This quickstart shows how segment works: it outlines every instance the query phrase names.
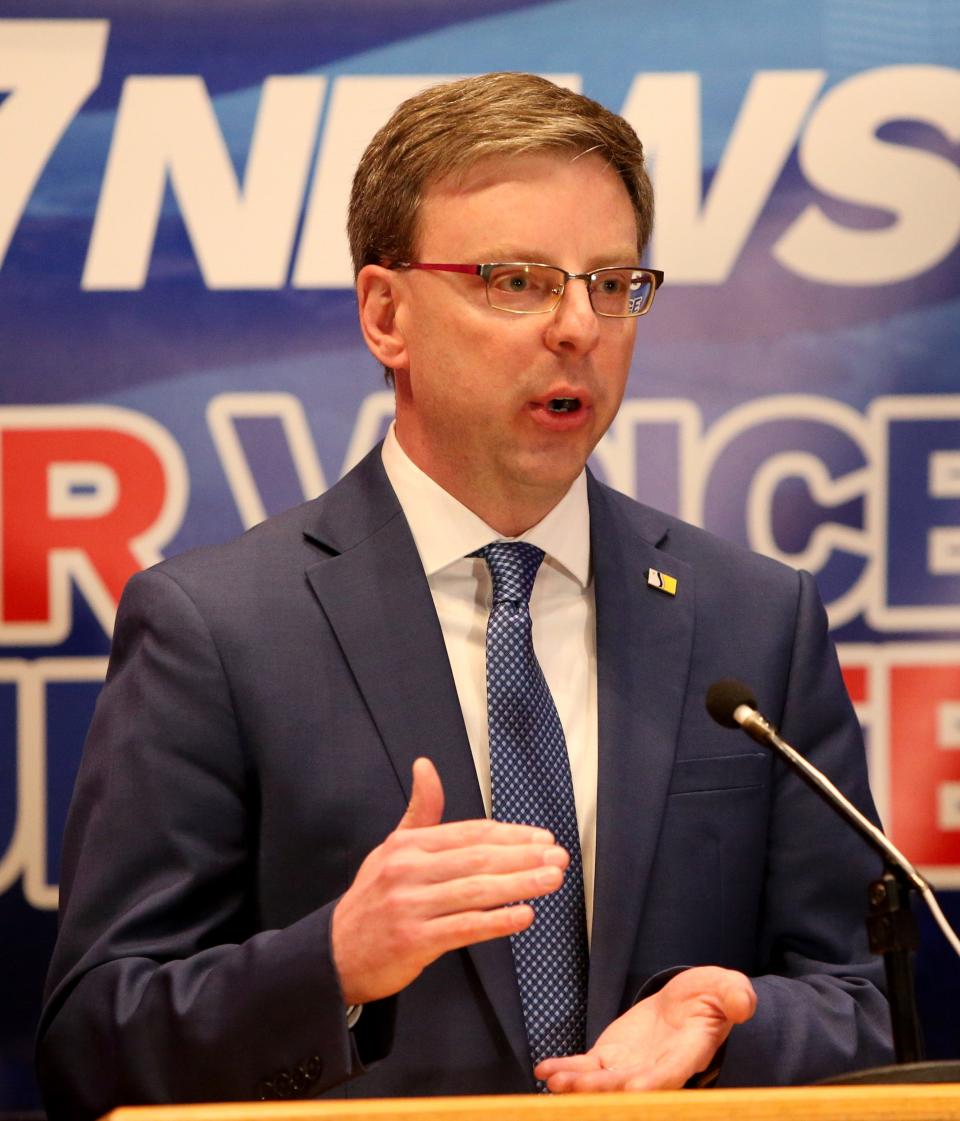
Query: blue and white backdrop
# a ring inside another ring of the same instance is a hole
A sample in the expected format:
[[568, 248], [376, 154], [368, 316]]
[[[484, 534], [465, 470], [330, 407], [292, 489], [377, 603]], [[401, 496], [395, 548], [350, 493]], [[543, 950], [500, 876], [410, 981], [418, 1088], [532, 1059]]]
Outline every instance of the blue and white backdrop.
[[[626, 401], [593, 466], [613, 486], [815, 573], [828, 606], [851, 692], [867, 732], [873, 788], [889, 831], [940, 886], [956, 921], [960, 875], [960, 180], [960, 8], [954, 0], [683, 0], [647, 5], [618, 0], [273, 0], [150, 0], [0, 0], [0, 1069], [0, 1109], [36, 1105], [30, 1055], [43, 973], [54, 935], [61, 831], [86, 726], [103, 676], [116, 600], [128, 575], [168, 554], [233, 535], [269, 514], [325, 489], [381, 435], [392, 401], [358, 336], [343, 220], [351, 173], [367, 139], [401, 99], [441, 78], [494, 69], [535, 70], [597, 98], [632, 121], [649, 150], [659, 203], [649, 262], [668, 274], [654, 313], [642, 322]], [[960, 969], [927, 923], [918, 972], [930, 1052], [959, 1054]]]

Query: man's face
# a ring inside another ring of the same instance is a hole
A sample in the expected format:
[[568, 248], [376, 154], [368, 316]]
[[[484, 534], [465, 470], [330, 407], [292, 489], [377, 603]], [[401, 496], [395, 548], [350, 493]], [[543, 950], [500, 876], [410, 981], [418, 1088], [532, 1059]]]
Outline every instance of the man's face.
[[[542, 518], [563, 496], [614, 417], [622, 399], [635, 336], [636, 320], [598, 317], [592, 309], [584, 281], [570, 281], [558, 308], [552, 313], [519, 315], [490, 308], [479, 276], [406, 270], [395, 274], [396, 327], [405, 343], [403, 361], [396, 367], [397, 435], [406, 452], [428, 475], [501, 532], [517, 534]], [[629, 196], [621, 180], [598, 155], [537, 154], [491, 158], [476, 164], [458, 184], [443, 180], [426, 189], [419, 213], [417, 261], [445, 263], [528, 261], [560, 266], [572, 273], [637, 262], [636, 224]], [[573, 412], [551, 412], [551, 400], [573, 397], [580, 404]]]

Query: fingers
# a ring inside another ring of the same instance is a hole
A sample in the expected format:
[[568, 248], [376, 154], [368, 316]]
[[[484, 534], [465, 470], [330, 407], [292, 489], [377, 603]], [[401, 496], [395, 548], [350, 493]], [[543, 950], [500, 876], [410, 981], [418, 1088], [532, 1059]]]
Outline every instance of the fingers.
[[[538, 898], [560, 888], [570, 857], [563, 848], [552, 843], [552, 835], [546, 831], [533, 831], [536, 835], [551, 839], [551, 843], [532, 843], [530, 827], [481, 821], [455, 823], [445, 826], [399, 828], [384, 842], [376, 858], [382, 883], [396, 914], [428, 919], [461, 912], [476, 912]], [[473, 836], [487, 838], [483, 843], [468, 843]]]
[[562, 1072], [579, 1073], [601, 1069], [599, 1058], [595, 1053], [557, 1057], [552, 1057], [542, 1061], [535, 1067], [534, 1073], [536, 1078], [545, 1081], [552, 1075]]
[[450, 822], [418, 830], [408, 826], [403, 830], [404, 840], [416, 841], [418, 846], [427, 851], [436, 851], [482, 844], [552, 844], [554, 840], [553, 834], [548, 830], [534, 826], [501, 822], [489, 819], [470, 820]]
[[378, 874], [382, 886], [381, 907], [390, 909], [381, 913], [381, 918], [428, 920], [456, 914], [484, 911], [542, 897], [556, 890], [562, 885], [569, 857], [559, 846], [489, 846], [484, 850], [457, 849], [447, 853], [424, 852], [413, 846], [393, 847], [381, 858]]
[[414, 763], [410, 801], [397, 828], [365, 858], [354, 880], [334, 908], [331, 931], [334, 958], [344, 999], [350, 1004], [364, 1003], [396, 993], [417, 977], [423, 969], [443, 953], [475, 943], [511, 935], [527, 928], [534, 920], [534, 910], [526, 901], [544, 896], [560, 887], [570, 859], [548, 830], [527, 825], [481, 820], [440, 824], [445, 800], [441, 780], [430, 759], [420, 758]]
[[432, 761], [425, 757], [420, 757], [413, 763], [411, 799], [397, 829], [406, 829], [435, 826], [441, 822], [444, 803], [444, 794], [441, 781]]
[[598, 1092], [623, 1089], [628, 1078], [637, 1074], [637, 1067], [629, 1065], [630, 1059], [622, 1047], [614, 1046], [595, 1048], [588, 1054], [550, 1058], [540, 1063], [534, 1071], [536, 1077], [546, 1081], [550, 1090], [556, 1093], [593, 1091]]
[[554, 1093], [606, 1092], [629, 1089], [642, 1090], [655, 1088], [655, 1080], [651, 1076], [653, 1072], [637, 1064], [629, 1065], [625, 1056], [614, 1056], [626, 1065], [620, 1067], [611, 1057], [602, 1062], [595, 1049], [587, 1055], [552, 1058], [541, 1063], [535, 1070], [535, 1076], [547, 1082], [549, 1090]]
[[548, 1088], [552, 1093], [591, 1092], [608, 1092], [626, 1089], [644, 1089], [648, 1087], [627, 1084], [629, 1080], [625, 1073], [614, 1070], [596, 1070], [582, 1073], [570, 1071], [563, 1071], [546, 1078]]
[[544, 896], [558, 889], [563, 883], [564, 870], [554, 865], [541, 865], [540, 867], [513, 873], [469, 877], [410, 890], [407, 894], [411, 910], [426, 917], [434, 917], [465, 912], [488, 910]]
[[487, 911], [461, 912], [432, 920], [425, 926], [432, 959], [443, 953], [470, 945], [516, 934], [528, 928], [534, 920], [534, 909], [528, 904], [522, 903]]
[[475, 876], [516, 872], [550, 866], [565, 870], [569, 864], [569, 855], [559, 845], [524, 844], [486, 844], [435, 851], [410, 850], [408, 859], [422, 863], [422, 878], [424, 882], [439, 883]]
[[545, 1080], [551, 1093], [634, 1091], [681, 1088], [694, 1071], [689, 1069], [681, 1062], [668, 1059], [655, 1065], [635, 1064], [622, 1067], [603, 1067], [583, 1070], [570, 1066], [545, 1075], [536, 1074]]

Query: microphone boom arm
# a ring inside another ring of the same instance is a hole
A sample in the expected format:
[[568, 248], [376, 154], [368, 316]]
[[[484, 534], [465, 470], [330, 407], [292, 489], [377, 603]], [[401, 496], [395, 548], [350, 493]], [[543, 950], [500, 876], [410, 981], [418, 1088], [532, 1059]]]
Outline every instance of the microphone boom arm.
[[924, 894], [931, 890], [928, 882], [907, 858], [826, 776], [780, 736], [775, 728], [755, 709], [743, 702], [734, 710], [733, 717], [737, 724], [755, 740], [765, 746], [772, 747], [804, 781], [822, 794], [841, 815], [845, 817], [871, 847], [886, 861], [901, 871], [918, 891]]
[[943, 913], [928, 881], [896, 846], [819, 770], [786, 741], [755, 707], [756, 701], [745, 686], [729, 678], [715, 684], [707, 694], [707, 708], [714, 719], [728, 727], [739, 727], [758, 743], [775, 751], [802, 780], [829, 803], [882, 858], [885, 868], [884, 875], [869, 886], [870, 914], [867, 920], [871, 949], [883, 955], [885, 962], [897, 1059], [899, 1063], [916, 1063], [923, 1055], [916, 1007], [910, 954], [918, 945], [916, 926], [909, 909], [909, 887], [919, 892], [951, 947], [960, 957], [960, 940]]

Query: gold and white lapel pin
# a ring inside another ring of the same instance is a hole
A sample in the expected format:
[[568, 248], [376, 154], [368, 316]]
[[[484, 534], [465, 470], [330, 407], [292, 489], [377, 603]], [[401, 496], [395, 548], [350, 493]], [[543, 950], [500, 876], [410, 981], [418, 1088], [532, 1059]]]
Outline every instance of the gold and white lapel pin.
[[656, 588], [671, 596], [677, 595], [678, 582], [676, 578], [664, 572], [651, 568], [647, 572], [647, 585]]

